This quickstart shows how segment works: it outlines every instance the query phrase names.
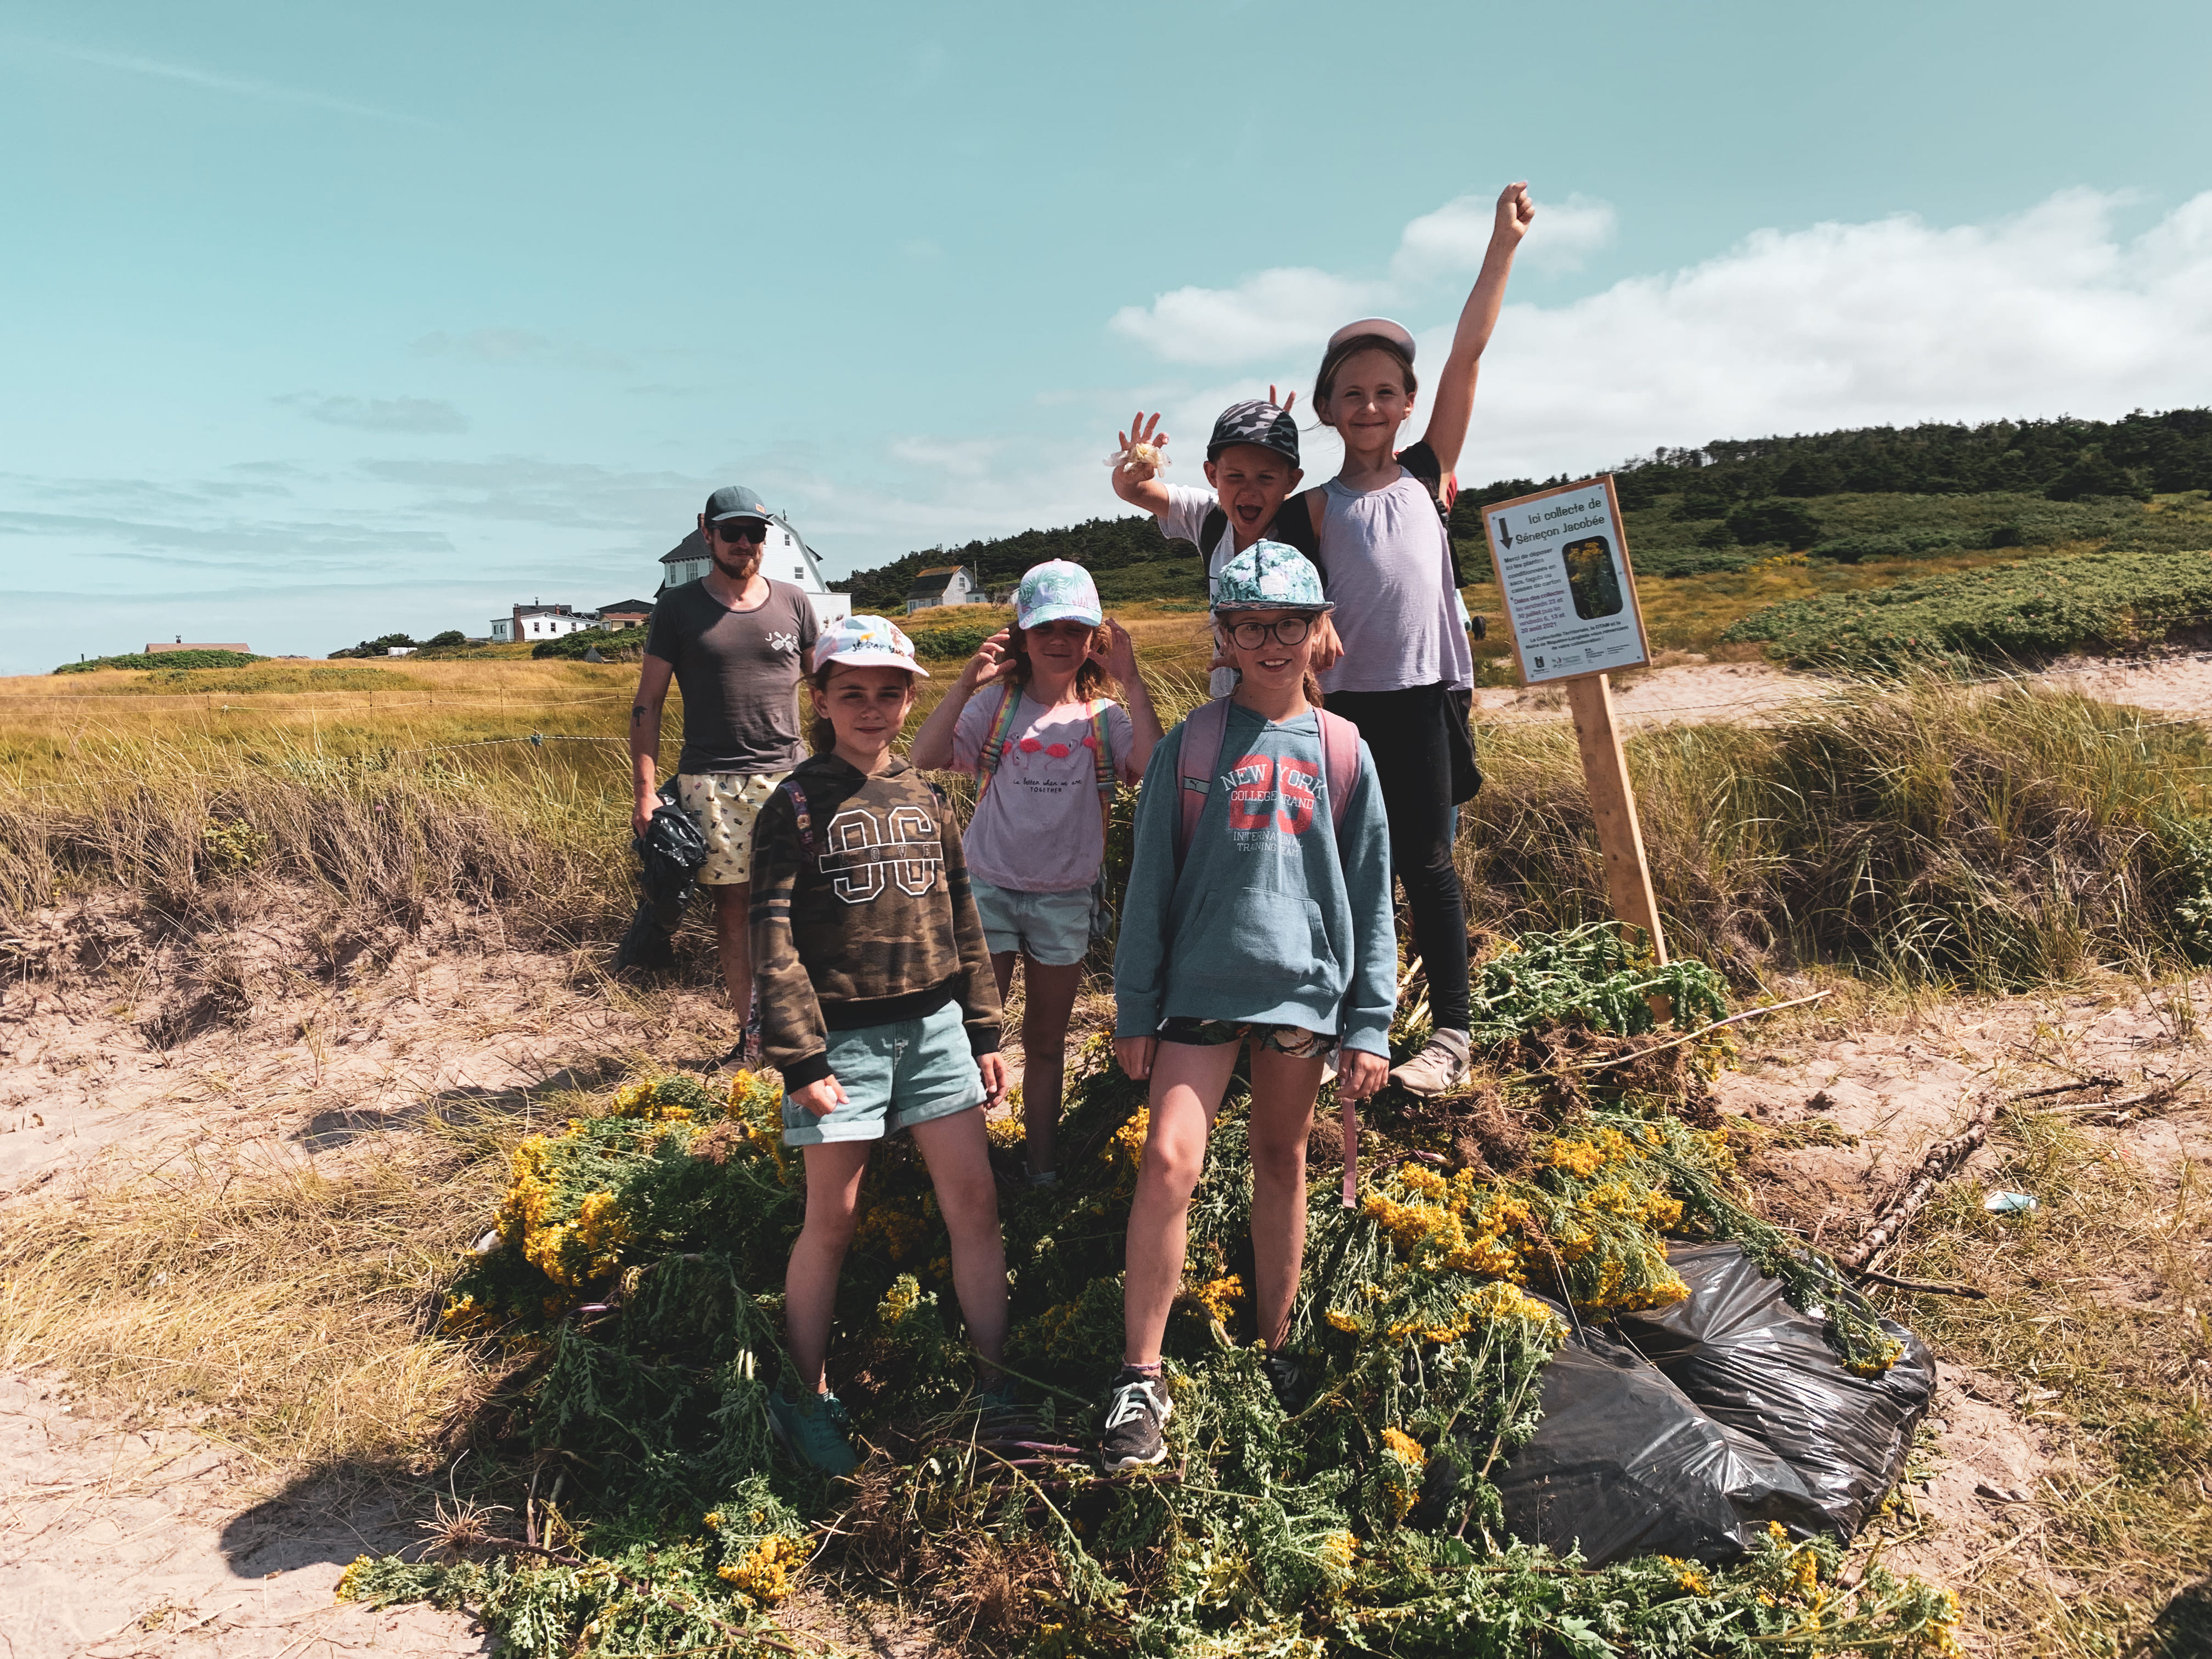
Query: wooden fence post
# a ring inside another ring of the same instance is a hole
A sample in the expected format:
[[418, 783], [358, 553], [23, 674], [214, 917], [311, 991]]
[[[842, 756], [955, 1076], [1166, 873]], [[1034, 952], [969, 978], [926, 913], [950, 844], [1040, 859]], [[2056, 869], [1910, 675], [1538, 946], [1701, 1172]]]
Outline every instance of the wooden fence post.
[[1621, 921], [1643, 930], [1657, 963], [1668, 961], [1620, 735], [1614, 722], [1607, 676], [1601, 673], [1570, 679], [1565, 685], [1604, 862], [1608, 892], [1615, 915]]

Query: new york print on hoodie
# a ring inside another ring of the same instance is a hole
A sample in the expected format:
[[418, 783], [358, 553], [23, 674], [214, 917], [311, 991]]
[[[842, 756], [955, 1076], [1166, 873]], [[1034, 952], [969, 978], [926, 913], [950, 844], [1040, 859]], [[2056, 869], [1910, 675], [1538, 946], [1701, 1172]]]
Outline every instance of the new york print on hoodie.
[[1163, 1020], [1176, 1017], [1292, 1025], [1340, 1038], [1346, 1048], [1386, 1055], [1397, 975], [1387, 825], [1372, 762], [1364, 742], [1341, 827], [1332, 824], [1317, 719], [1312, 712], [1277, 724], [1231, 703], [1218, 764], [1182, 869], [1176, 870], [1182, 726], [1155, 747], [1139, 803], [1133, 861], [1115, 961], [1117, 1036], [1152, 1036]]

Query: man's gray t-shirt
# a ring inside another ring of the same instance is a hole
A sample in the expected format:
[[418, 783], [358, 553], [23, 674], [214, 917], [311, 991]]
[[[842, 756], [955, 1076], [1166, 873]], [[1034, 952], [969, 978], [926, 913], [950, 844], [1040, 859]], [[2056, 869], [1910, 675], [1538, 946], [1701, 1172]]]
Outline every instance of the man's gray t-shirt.
[[684, 700], [684, 743], [678, 769], [682, 774], [733, 773], [748, 775], [788, 770], [806, 757], [800, 738], [795, 691], [817, 636], [813, 609], [801, 588], [769, 579], [768, 597], [752, 611], [731, 611], [709, 593], [702, 577], [665, 593], [652, 617], [645, 653], [670, 663]]

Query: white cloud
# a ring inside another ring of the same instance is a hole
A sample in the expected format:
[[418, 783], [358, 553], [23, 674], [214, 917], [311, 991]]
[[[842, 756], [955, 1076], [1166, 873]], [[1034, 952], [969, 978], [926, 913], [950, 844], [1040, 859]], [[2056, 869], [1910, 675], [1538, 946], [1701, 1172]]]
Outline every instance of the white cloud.
[[379, 399], [295, 392], [274, 400], [297, 408], [310, 419], [325, 424], [365, 430], [421, 434], [466, 432], [469, 428], [468, 418], [447, 400], [410, 398]]
[[[1316, 351], [1328, 331], [1362, 313], [1425, 305], [1437, 284], [1471, 276], [1480, 268], [1495, 220], [1496, 198], [1468, 193], [1407, 224], [1384, 279], [1365, 279], [1298, 266], [1261, 270], [1227, 289], [1189, 286], [1158, 295], [1149, 306], [1125, 306], [1111, 318], [1109, 326], [1170, 362], [1219, 366], [1273, 359], [1290, 349]], [[1578, 269], [1586, 255], [1612, 240], [1616, 215], [1609, 204], [1576, 194], [1561, 204], [1541, 206], [1526, 241], [1522, 258], [1555, 269]]]
[[1509, 307], [1487, 357], [1466, 471], [1470, 476], [1590, 468], [1661, 445], [1875, 424], [2075, 414], [2108, 419], [2132, 409], [2200, 404], [2212, 385], [2212, 191], [2195, 198], [2130, 241], [2114, 234], [2115, 196], [2069, 190], [2020, 216], [1988, 225], [1935, 228], [1911, 216], [1756, 234], [1727, 253], [1667, 276], [1631, 278], [1568, 307]]
[[134, 55], [107, 52], [53, 42], [10, 42], [43, 51], [55, 57], [112, 70], [187, 85], [207, 91], [264, 102], [294, 105], [402, 125], [434, 129], [440, 125], [419, 116], [307, 88], [295, 88]]
[[[1590, 469], [1661, 445], [1870, 424], [2059, 415], [2112, 417], [2131, 408], [2200, 404], [2212, 386], [2212, 191], [2191, 199], [2131, 240], [2118, 235], [2113, 221], [2126, 196], [2077, 190], [2060, 192], [2027, 213], [1987, 224], [1936, 228], [1911, 216], [1755, 233], [1731, 249], [1680, 271], [1629, 278], [1567, 306], [1509, 305], [1490, 348], [1463, 472], [1470, 478]], [[1172, 362], [1249, 365], [1249, 377], [1302, 384], [1328, 330], [1365, 308], [1398, 302], [1431, 362], [1446, 349], [1455, 302], [1435, 281], [1479, 259], [1487, 226], [1477, 198], [1462, 198], [1408, 225], [1387, 284], [1304, 269], [1264, 271], [1227, 290], [1186, 289], [1115, 314], [1114, 326]], [[1574, 199], [1540, 209], [1527, 253], [1549, 222], [1553, 259], [1577, 257], [1611, 236], [1614, 215], [1604, 204]]]
[[1228, 290], [1188, 287], [1158, 295], [1149, 307], [1126, 306], [1110, 319], [1110, 327], [1170, 361], [1218, 366], [1275, 358], [1293, 349], [1316, 348], [1332, 328], [1374, 305], [1374, 296], [1388, 292], [1388, 284], [1364, 283], [1307, 268], [1279, 268], [1261, 272]]

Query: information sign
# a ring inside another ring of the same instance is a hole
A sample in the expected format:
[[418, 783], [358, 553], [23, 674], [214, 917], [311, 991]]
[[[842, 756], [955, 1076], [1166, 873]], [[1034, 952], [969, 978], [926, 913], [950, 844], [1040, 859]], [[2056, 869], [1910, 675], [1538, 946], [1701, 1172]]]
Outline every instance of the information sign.
[[1558, 681], [1646, 664], [1649, 655], [1612, 477], [1608, 475], [1489, 505], [1485, 510], [1487, 538], [1525, 685]]

